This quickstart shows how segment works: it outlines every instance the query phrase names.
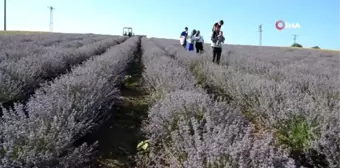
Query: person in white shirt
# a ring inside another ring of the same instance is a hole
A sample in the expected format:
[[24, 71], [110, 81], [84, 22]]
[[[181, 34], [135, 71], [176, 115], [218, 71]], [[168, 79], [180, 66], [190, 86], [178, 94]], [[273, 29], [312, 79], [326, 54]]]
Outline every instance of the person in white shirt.
[[222, 51], [222, 43], [224, 43], [225, 39], [223, 35], [223, 32], [220, 31], [221, 26], [217, 25], [214, 32], [212, 32], [211, 39], [211, 46], [213, 50], [213, 62], [217, 62], [215, 63], [219, 64]]
[[202, 35], [201, 35], [199, 30], [198, 30], [195, 36], [195, 40], [196, 42], [195, 46], [197, 54], [198, 53], [202, 53], [203, 51], [203, 46], [204, 40]]
[[187, 45], [186, 43], [187, 46], [186, 47], [187, 51], [194, 51], [194, 47], [195, 39], [196, 30], [194, 29], [191, 34], [191, 35], [187, 37], [187, 42], [186, 40]]

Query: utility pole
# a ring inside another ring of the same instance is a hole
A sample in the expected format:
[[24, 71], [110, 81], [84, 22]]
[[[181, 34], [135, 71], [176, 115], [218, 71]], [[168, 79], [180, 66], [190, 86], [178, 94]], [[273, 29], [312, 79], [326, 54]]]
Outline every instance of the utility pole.
[[6, 12], [6, 0], [4, 0], [4, 30], [5, 32], [7, 28], [6, 27], [6, 17], [7, 19]]
[[296, 39], [297, 35], [296, 34], [292, 35], [294, 36], [293, 40], [294, 38], [294, 45], [296, 43]]
[[259, 45], [262, 46], [262, 25], [263, 24], [259, 25]]
[[50, 17], [49, 28], [52, 33], [53, 30], [53, 10], [54, 10], [56, 9], [52, 6], [48, 6], [48, 7], [50, 11]]

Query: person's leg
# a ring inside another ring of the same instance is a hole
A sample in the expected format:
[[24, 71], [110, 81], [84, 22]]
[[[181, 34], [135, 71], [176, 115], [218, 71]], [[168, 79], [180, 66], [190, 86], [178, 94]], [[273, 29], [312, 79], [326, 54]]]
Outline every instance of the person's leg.
[[192, 51], [193, 47], [192, 45], [194, 44], [189, 43], [188, 46], [188, 51]]
[[200, 53], [204, 52], [203, 51], [203, 43], [200, 43]]
[[212, 48], [213, 52], [213, 62], [215, 62], [216, 54], [216, 48], [214, 47]]
[[217, 49], [216, 54], [217, 60], [216, 61], [218, 65], [220, 62], [221, 55], [222, 51], [222, 48], [215, 48]]
[[200, 50], [201, 49], [200, 44], [202, 43], [196, 42], [196, 50], [198, 54]]

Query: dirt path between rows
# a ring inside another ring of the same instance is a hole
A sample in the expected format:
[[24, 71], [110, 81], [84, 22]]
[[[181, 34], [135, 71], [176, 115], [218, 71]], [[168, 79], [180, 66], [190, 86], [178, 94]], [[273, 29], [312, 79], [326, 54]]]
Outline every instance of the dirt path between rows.
[[121, 91], [121, 101], [115, 109], [113, 114], [107, 122], [95, 133], [91, 136], [99, 141], [98, 156], [94, 163], [91, 167], [102, 167], [106, 168], [119, 167], [134, 167], [134, 157], [137, 152], [137, 144], [144, 139], [141, 130], [141, 123], [147, 116], [148, 103], [146, 101], [146, 97], [147, 95], [142, 86], [142, 75], [143, 67], [141, 61], [141, 46], [139, 45], [138, 51], [135, 55], [135, 59], [129, 66], [127, 75], [120, 89]]

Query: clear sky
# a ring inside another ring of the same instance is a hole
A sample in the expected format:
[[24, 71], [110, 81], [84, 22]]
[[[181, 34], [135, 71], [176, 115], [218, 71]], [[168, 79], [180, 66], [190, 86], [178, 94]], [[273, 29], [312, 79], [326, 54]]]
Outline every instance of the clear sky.
[[[148, 37], [179, 38], [179, 35], [186, 25], [190, 31], [194, 28], [200, 30], [207, 40], [213, 24], [222, 18], [226, 24], [222, 28], [228, 44], [258, 45], [259, 41], [258, 25], [263, 24], [262, 44], [272, 46], [285, 46], [293, 44], [293, 34], [297, 34], [297, 42], [301, 44], [305, 47], [311, 47], [317, 45], [322, 48], [335, 49], [340, 49], [340, 25], [339, 0], [235, 0], [233, 1], [225, 0], [125, 0], [17, 0], [7, 0], [7, 30], [24, 30], [45, 31], [49, 31], [49, 11], [47, 7], [51, 5], [55, 7], [54, 16], [54, 31], [59, 32], [82, 33], [115, 34], [122, 34], [122, 28], [125, 26], [131, 26], [136, 34], [148, 35]], [[285, 29], [279, 32], [275, 27], [275, 22], [280, 19], [289, 22], [300, 24], [301, 29]], [[0, 15], [2, 16], [3, 12], [3, 2], [0, 2]], [[3, 17], [0, 18], [0, 23], [3, 23]]]

